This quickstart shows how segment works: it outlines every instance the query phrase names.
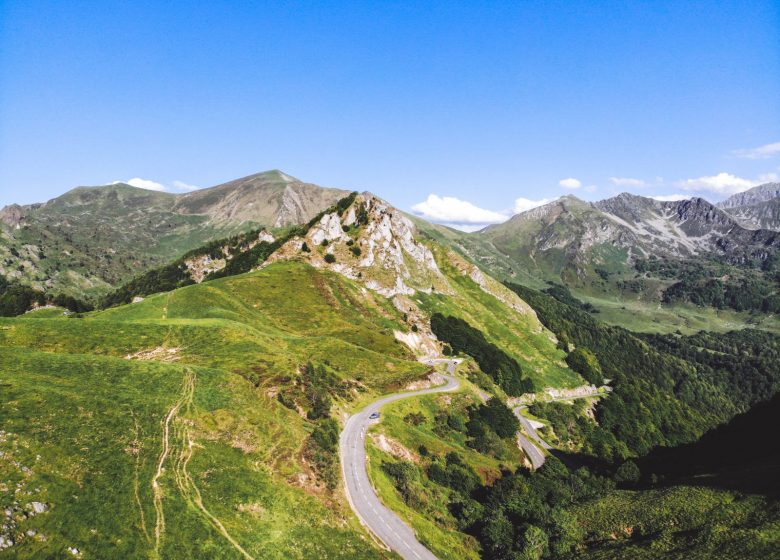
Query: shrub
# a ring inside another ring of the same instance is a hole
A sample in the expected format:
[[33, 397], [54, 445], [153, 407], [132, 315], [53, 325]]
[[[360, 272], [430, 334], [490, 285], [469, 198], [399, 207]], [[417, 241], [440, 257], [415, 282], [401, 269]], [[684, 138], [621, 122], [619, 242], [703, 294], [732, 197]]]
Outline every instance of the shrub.
[[324, 256], [325, 263], [326, 262], [331, 264], [336, 262], [336, 259], [334, 255], [330, 253], [329, 253]]
[[570, 368], [578, 373], [591, 384], [596, 385], [602, 385], [604, 378], [601, 366], [596, 356], [589, 350], [582, 347], [578, 347], [566, 357], [566, 362]]
[[641, 474], [639, 467], [632, 461], [625, 461], [617, 470], [614, 477], [616, 482], [631, 485], [635, 484], [640, 480]]

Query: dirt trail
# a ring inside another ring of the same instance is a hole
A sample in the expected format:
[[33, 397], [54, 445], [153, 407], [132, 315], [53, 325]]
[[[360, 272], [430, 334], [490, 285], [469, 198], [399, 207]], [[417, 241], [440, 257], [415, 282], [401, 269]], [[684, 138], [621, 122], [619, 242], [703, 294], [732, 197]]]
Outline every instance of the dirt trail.
[[163, 492], [159, 481], [164, 471], [164, 465], [170, 453], [171, 448], [170, 441], [171, 422], [175, 418], [182, 406], [186, 405], [189, 398], [190, 403], [194, 392], [194, 375], [188, 370], [185, 377], [183, 394], [180, 398], [172, 407], [162, 422], [162, 442], [161, 451], [158, 461], [156, 470], [151, 482], [156, 516], [155, 531], [155, 541], [154, 556], [158, 559], [161, 541], [165, 531], [165, 520], [163, 504]]
[[192, 422], [185, 417], [192, 409], [195, 387], [195, 375], [188, 370], [184, 380], [181, 398], [171, 408], [163, 421], [162, 449], [158, 462], [157, 470], [152, 480], [157, 516], [157, 523], [155, 529], [155, 557], [159, 558], [160, 546], [165, 530], [165, 520], [162, 501], [163, 493], [160, 479], [164, 472], [166, 460], [176, 488], [187, 503], [197, 509], [214, 528], [247, 560], [255, 560], [229, 533], [221, 521], [205, 507], [200, 491], [187, 469], [196, 445], [192, 438], [191, 430]]
[[147, 542], [152, 542], [146, 524], [144, 510], [140, 497], [139, 478], [139, 473], [145, 461], [141, 462], [141, 450], [140, 429], [138, 421], [134, 413], [131, 411], [134, 423], [134, 439], [132, 443], [132, 449], [135, 456], [135, 463], [133, 484], [134, 498], [140, 514], [140, 526], [143, 532]]

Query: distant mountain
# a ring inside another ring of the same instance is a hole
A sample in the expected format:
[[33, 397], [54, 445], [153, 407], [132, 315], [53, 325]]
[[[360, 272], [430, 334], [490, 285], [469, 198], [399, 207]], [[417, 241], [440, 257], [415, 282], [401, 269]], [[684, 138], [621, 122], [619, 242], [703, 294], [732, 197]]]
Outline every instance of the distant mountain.
[[744, 227], [750, 229], [759, 229], [780, 230], [780, 183], [774, 183], [764, 184], [734, 195], [716, 205], [730, 214]]
[[[483, 251], [487, 240], [490, 249], [504, 257], [504, 273], [510, 277], [520, 270], [535, 270], [539, 277], [581, 283], [597, 268], [605, 274], [624, 272], [636, 259], [680, 259], [696, 257], [716, 257], [735, 264], [764, 261], [780, 247], [780, 233], [764, 230], [749, 230], [741, 226], [732, 216], [701, 198], [669, 202], [664, 202], [623, 192], [615, 197], [591, 204], [571, 196], [563, 197], [551, 203], [516, 215], [506, 222], [485, 228], [473, 237], [481, 238]], [[479, 245], [468, 240], [465, 244], [481, 260], [494, 260], [496, 255], [480, 255]]]
[[739, 193], [733, 195], [721, 202], [716, 205], [721, 208], [735, 208], [745, 206], [749, 206], [772, 200], [780, 197], [780, 183], [774, 182], [760, 185]]
[[144, 190], [122, 183], [96, 187], [78, 187], [48, 202], [23, 206], [11, 205], [0, 210], [0, 274], [40, 288], [80, 296], [98, 296], [145, 270], [167, 263], [188, 251], [212, 240], [259, 227], [280, 228], [304, 222], [345, 195], [347, 191], [325, 188], [302, 182], [280, 171], [274, 170], [185, 194], [174, 194]]
[[566, 284], [579, 297], [642, 302], [656, 307], [658, 303], [692, 303], [700, 306], [776, 313], [780, 307], [780, 296], [776, 273], [780, 260], [780, 231], [744, 228], [730, 213], [700, 198], [678, 201], [663, 201], [625, 193], [615, 197], [592, 203], [568, 196], [514, 216], [507, 221], [470, 234], [456, 232], [440, 226], [420, 226], [432, 238], [441, 240], [501, 279], [540, 288], [550, 283]]
[[174, 211], [184, 214], [207, 215], [213, 220], [237, 223], [249, 221], [276, 228], [304, 223], [322, 210], [348, 194], [346, 190], [325, 188], [312, 184], [306, 183], [277, 170], [249, 176], [207, 189], [198, 190], [178, 197], [174, 206]]

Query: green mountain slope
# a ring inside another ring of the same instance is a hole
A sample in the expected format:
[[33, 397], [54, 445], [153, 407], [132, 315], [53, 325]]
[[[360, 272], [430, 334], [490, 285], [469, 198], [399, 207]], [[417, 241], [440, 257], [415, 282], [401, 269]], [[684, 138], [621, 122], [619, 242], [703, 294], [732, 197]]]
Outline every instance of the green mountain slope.
[[45, 203], [26, 206], [11, 205], [0, 210], [0, 274], [43, 290], [94, 300], [143, 271], [169, 262], [210, 241], [260, 227], [277, 228], [303, 223], [347, 193], [337, 189], [327, 189], [302, 182], [277, 170], [254, 175], [225, 184], [184, 194], [161, 193], [119, 184], [97, 187], [80, 187]]
[[[327, 397], [344, 409], [370, 395], [394, 389], [427, 371], [391, 335], [397, 322], [384, 302], [331, 275], [301, 265], [281, 263], [261, 272], [186, 288], [83, 318], [25, 318], [1, 320], [0, 329], [3, 434], [0, 447], [10, 462], [4, 462], [2, 504], [15, 510], [12, 535], [16, 557], [56, 556], [71, 546], [96, 557], [167, 557], [237, 557], [233, 540], [254, 558], [381, 557], [379, 550], [369, 545], [340, 495], [327, 489], [334, 460], [331, 450], [319, 451], [319, 465], [309, 436], [319, 423], [304, 417], [313, 405], [301, 367], [309, 361], [323, 366], [332, 386]], [[47, 504], [45, 512], [25, 520], [23, 513], [31, 500]], [[47, 540], [25, 536], [32, 529]]]

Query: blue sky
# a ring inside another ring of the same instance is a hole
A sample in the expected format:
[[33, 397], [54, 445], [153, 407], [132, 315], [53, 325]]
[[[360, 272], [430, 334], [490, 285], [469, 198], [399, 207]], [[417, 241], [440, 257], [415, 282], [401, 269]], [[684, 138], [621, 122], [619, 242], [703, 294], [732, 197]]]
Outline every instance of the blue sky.
[[566, 193], [597, 200], [625, 190], [646, 195], [701, 195], [713, 200], [780, 175], [780, 2], [275, 2], [51, 2], [0, 0], [0, 204], [44, 201], [76, 186], [142, 178], [137, 184], [181, 192], [192, 186], [205, 187], [266, 169], [279, 168], [299, 178], [327, 186], [373, 191], [401, 208], [465, 227], [498, 220], [513, 211]]

